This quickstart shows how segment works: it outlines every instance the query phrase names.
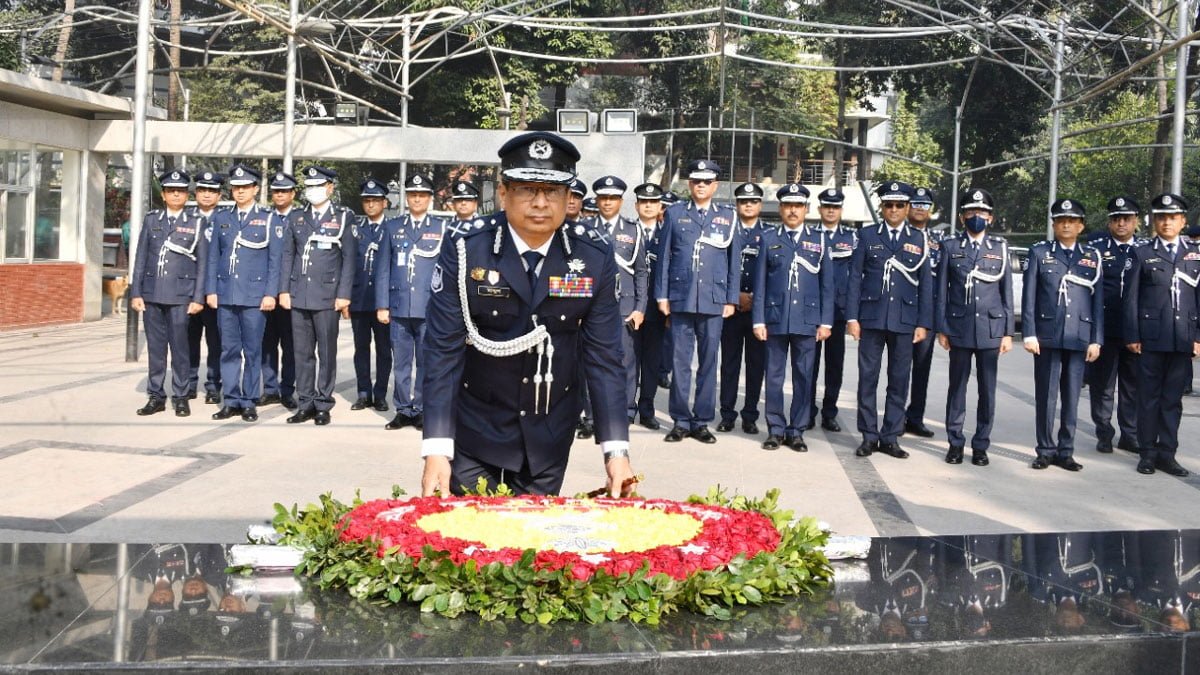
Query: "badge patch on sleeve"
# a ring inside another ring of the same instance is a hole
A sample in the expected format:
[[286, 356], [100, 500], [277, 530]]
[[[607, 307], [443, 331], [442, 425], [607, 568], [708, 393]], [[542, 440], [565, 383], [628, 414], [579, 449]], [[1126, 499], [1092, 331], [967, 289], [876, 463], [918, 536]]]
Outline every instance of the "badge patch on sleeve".
[[593, 297], [594, 278], [586, 277], [573, 274], [568, 274], [564, 276], [550, 276], [549, 281], [549, 297], [577, 297], [582, 298]]
[[438, 293], [443, 290], [443, 271], [440, 264], [435, 264], [431, 279], [431, 292]]

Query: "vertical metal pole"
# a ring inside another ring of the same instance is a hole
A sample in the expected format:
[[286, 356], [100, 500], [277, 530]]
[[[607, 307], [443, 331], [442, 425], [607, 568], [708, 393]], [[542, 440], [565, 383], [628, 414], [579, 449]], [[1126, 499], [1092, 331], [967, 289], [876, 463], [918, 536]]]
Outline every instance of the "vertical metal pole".
[[299, 0], [290, 0], [289, 7], [289, 24], [290, 30], [287, 39], [285, 106], [283, 142], [283, 172], [293, 174], [296, 93], [297, 57], [295, 34], [299, 21]]
[[[151, 0], [139, 0], [137, 31], [137, 44], [134, 75], [135, 85], [132, 183], [130, 189], [130, 229], [129, 274], [133, 272], [138, 239], [146, 210], [145, 200], [147, 188], [145, 146], [148, 79], [153, 76], [149, 71], [149, 52], [151, 9]], [[138, 361], [138, 312], [128, 311], [126, 331], [126, 362]]]
[[[182, 87], [183, 107], [183, 121], [188, 122], [190, 119], [190, 87]], [[180, 168], [185, 171], [187, 170], [187, 155], [182, 155], [180, 161]]]
[[755, 182], [753, 178], [753, 164], [754, 144], [755, 114], [755, 109], [751, 108], [750, 115], [750, 128], [751, 130], [749, 138], [748, 155], [748, 182]]
[[[126, 661], [126, 650], [130, 586], [130, 574], [128, 558], [128, 544], [119, 542], [117, 550], [116, 570], [117, 580], [117, 606], [114, 618], [113, 635], [113, 662], [122, 662]], [[149, 0], [141, 0], [142, 4], [147, 4]]]
[[707, 137], [706, 142], [706, 159], [711, 159], [712, 149], [712, 115], [713, 109], [711, 105], [708, 108]]
[[[1052, 121], [1049, 178], [1049, 202], [1052, 203], [1057, 200], [1057, 188], [1059, 165], [1059, 150], [1061, 131], [1061, 111], [1056, 107], [1061, 103], [1062, 91], [1062, 70], [1064, 46], [1064, 20], [1060, 17], [1058, 22], [1055, 55], [1054, 86], [1054, 95], [1053, 104], [1056, 108], [1052, 115]], [[1049, 204], [1046, 204], [1047, 221], [1046, 230], [1048, 239], [1053, 238], [1053, 227], [1049, 218]]]
[[961, 142], [962, 106], [956, 106], [955, 111], [955, 130], [953, 154], [951, 208], [948, 220], [950, 233], [953, 237], [956, 229], [956, 219], [958, 207], [958, 197], [960, 190], [960, 148]]
[[[1174, 104], [1172, 161], [1171, 172], [1171, 191], [1177, 194], [1182, 192], [1185, 128], [1187, 109], [1186, 83], [1189, 46], [1185, 43], [1177, 48], [1176, 59], [1175, 106]], [[1188, 0], [1178, 0], [1176, 9], [1177, 19], [1177, 37], [1181, 38], [1189, 33], [1190, 6]]]
[[[409, 16], [405, 15], [402, 22], [403, 39], [402, 44], [402, 60], [401, 87], [403, 95], [401, 99], [401, 128], [405, 130], [408, 126], [408, 118], [411, 46], [411, 21]], [[407, 178], [407, 159], [402, 159], [400, 166], [401, 211], [407, 211], [404, 188]]]
[[665, 188], [669, 190], [672, 184], [674, 175], [674, 167], [673, 158], [674, 142], [675, 116], [676, 112], [673, 108], [669, 110], [669, 119], [670, 131], [668, 135], [666, 154], [666, 159], [664, 167]]
[[736, 169], [736, 139], [737, 117], [736, 98], [733, 105], [730, 138], [730, 178], [729, 182], [730, 198], [732, 201], [733, 195], [735, 178], [734, 176]]

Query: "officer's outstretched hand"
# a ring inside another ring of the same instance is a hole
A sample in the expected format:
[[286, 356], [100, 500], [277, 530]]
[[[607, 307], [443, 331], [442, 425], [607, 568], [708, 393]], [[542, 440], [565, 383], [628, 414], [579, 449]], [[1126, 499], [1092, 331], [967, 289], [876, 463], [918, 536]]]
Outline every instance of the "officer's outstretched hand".
[[194, 302], [190, 302], [187, 307], [187, 314], [192, 315], [198, 314], [202, 311], [204, 306], [202, 304]]
[[[938, 344], [945, 350], [950, 351], [951, 345], [948, 336], [943, 333], [938, 333], [937, 338]], [[1011, 342], [1010, 345], [1011, 348]]]
[[265, 312], [274, 310], [276, 306], [276, 301], [275, 297], [271, 296], [264, 296], [260, 304], [260, 310]]
[[1085, 357], [1085, 361], [1089, 363], [1097, 360], [1100, 354], [1100, 345], [1093, 343], [1088, 346]]
[[732, 304], [727, 304], [723, 306], [722, 315], [723, 318], [729, 318], [734, 314], [736, 309], [736, 305]]
[[432, 455], [425, 457], [424, 468], [421, 485], [422, 489], [422, 496], [432, 496], [439, 492], [442, 497], [451, 495], [450, 489], [451, 467], [449, 458], [438, 455]]
[[665, 316], [670, 316], [670, 305], [668, 300], [659, 300], [658, 303], [658, 307], [661, 313]]
[[390, 324], [390, 314], [389, 309], [385, 308], [381, 309], [378, 309], [376, 318], [379, 323], [386, 324]]
[[861, 339], [861, 325], [856, 321], [847, 321], [847, 332], [851, 337], [857, 341]]
[[1023, 340], [1023, 344], [1026, 351], [1035, 355], [1040, 355], [1040, 346], [1036, 337], [1028, 337]]
[[218, 308], [218, 297], [216, 293], [211, 293], [206, 295], [206, 304], [210, 307], [214, 309]]
[[1002, 340], [999, 349], [999, 353], [1002, 354], [1006, 353], [1012, 350], [1012, 336], [1006, 336], [1002, 338]]
[[129, 306], [133, 311], [140, 312], [144, 312], [145, 306], [144, 299], [140, 297], [136, 297], [129, 300]]
[[914, 344], [922, 342], [926, 338], [927, 332], [924, 327], [916, 327], [914, 331], [912, 343]]
[[606, 488], [608, 496], [630, 497], [636, 488], [636, 482], [631, 480], [634, 476], [629, 457], [616, 457], [604, 463], [608, 477]]
[[291, 299], [290, 293], [283, 292], [279, 296], [279, 306], [284, 309], [289, 310], [292, 308]]

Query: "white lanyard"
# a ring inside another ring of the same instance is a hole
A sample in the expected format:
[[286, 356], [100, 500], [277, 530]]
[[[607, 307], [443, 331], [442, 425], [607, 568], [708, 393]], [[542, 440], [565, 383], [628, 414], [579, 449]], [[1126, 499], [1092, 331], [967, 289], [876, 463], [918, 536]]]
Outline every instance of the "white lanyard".
[[971, 302], [973, 287], [976, 281], [984, 283], [996, 283], [1002, 279], [1007, 268], [1008, 262], [1007, 241], [1001, 242], [1001, 254], [1002, 260], [999, 272], [992, 274], [988, 274], [974, 267], [968, 272], [965, 284], [965, 302]]
[[[914, 287], [919, 286], [919, 280], [913, 277], [927, 260], [929, 248], [928, 234], [922, 229], [923, 246], [920, 259], [911, 267], [906, 266], [893, 256], [888, 258], [884, 263], [883, 280], [883, 292], [890, 292], [892, 271], [897, 271]], [[897, 234], [897, 242], [899, 239], [899, 234]]]
[[[270, 232], [262, 241], [256, 242], [243, 238], [241, 229], [239, 229], [233, 243], [229, 261], [228, 272], [234, 275], [239, 260], [238, 251], [239, 247], [245, 247], [250, 249], [259, 250], [265, 248], [269, 245]], [[254, 212], [252, 209], [247, 212], [247, 220]], [[245, 226], [239, 218], [239, 227]]]
[[319, 222], [315, 223], [315, 227], [313, 232], [306, 240], [302, 257], [301, 273], [306, 273], [310, 262], [310, 256], [313, 244], [328, 244], [331, 246], [336, 246], [340, 249], [342, 244], [340, 236], [344, 230], [346, 211], [342, 211], [339, 215], [338, 235], [323, 235], [318, 233], [322, 224]]

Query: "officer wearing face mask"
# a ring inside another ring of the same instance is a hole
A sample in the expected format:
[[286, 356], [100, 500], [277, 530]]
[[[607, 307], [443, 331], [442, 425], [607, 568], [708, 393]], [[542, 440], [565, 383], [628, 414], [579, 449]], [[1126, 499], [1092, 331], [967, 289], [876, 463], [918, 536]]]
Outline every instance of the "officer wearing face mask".
[[988, 235], [987, 230], [993, 218], [992, 196], [984, 189], [974, 189], [965, 194], [960, 201], [960, 221], [965, 230], [956, 238], [943, 240], [935, 308], [935, 325], [938, 343], [950, 353], [949, 383], [946, 414], [946, 425], [949, 448], [944, 461], [953, 465], [962, 463], [965, 444], [963, 429], [966, 412], [966, 390], [974, 360], [978, 390], [977, 424], [971, 443], [973, 465], [986, 466], [989, 462], [987, 454], [994, 417], [998, 356], [1011, 350], [1015, 323], [1012, 277], [1007, 244], [1003, 238]]

